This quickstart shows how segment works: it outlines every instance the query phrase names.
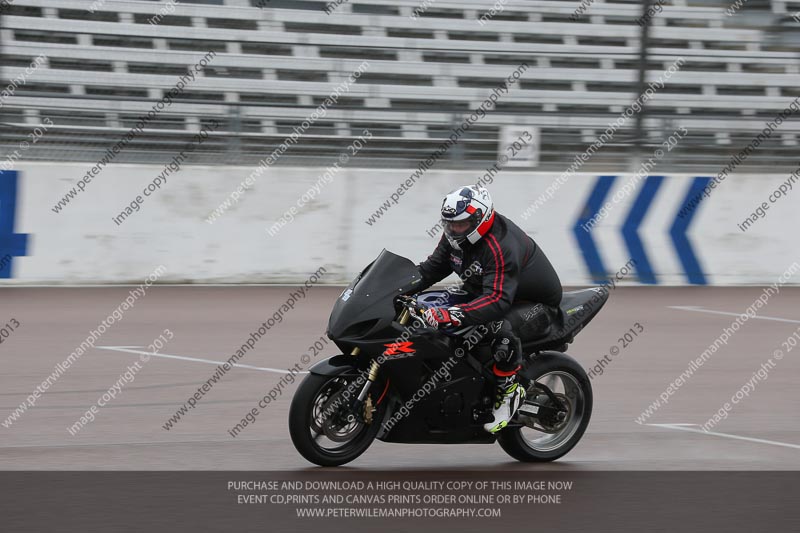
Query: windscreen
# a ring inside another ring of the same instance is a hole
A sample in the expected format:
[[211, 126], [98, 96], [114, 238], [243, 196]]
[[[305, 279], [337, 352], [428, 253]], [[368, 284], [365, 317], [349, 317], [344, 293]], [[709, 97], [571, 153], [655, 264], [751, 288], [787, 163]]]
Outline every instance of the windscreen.
[[391, 321], [395, 312], [393, 302], [394, 296], [414, 292], [416, 287], [420, 285], [421, 279], [417, 266], [408, 259], [392, 253], [384, 249], [375, 261], [368, 266], [343, 292], [337, 300], [332, 311], [329, 323], [329, 332], [334, 337], [339, 337], [349, 326], [372, 320], [382, 320]]

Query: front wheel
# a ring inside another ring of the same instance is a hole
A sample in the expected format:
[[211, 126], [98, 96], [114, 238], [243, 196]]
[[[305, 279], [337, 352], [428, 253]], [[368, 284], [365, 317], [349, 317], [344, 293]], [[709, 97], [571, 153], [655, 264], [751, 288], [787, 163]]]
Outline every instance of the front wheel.
[[363, 384], [358, 382], [356, 376], [328, 376], [309, 374], [301, 383], [293, 398], [289, 413], [289, 424], [290, 436], [297, 451], [308, 461], [321, 466], [340, 466], [357, 458], [370, 446], [379, 429], [384, 407], [375, 404], [375, 390], [378, 384], [373, 384], [363, 406], [364, 412], [357, 414], [352, 412], [353, 399], [358, 396]]
[[536, 420], [523, 416], [517, 417], [523, 425], [510, 426], [498, 433], [498, 441], [503, 450], [516, 459], [527, 462], [541, 462], [552, 461], [561, 457], [570, 451], [582, 437], [589, 423], [593, 402], [591, 383], [585, 371], [576, 361], [563, 353], [547, 352], [536, 356], [529, 367], [522, 374], [532, 382], [527, 388], [527, 401], [533, 401], [541, 405], [553, 405], [553, 401], [538, 384], [546, 386], [561, 402], [566, 409], [566, 416], [562, 419], [552, 419]]

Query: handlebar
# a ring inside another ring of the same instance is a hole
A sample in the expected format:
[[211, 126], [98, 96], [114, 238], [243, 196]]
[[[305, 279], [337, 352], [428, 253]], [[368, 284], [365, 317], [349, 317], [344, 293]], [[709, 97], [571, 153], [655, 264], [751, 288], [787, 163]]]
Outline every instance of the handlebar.
[[424, 309], [420, 307], [417, 307], [417, 300], [413, 296], [401, 295], [397, 297], [397, 298], [400, 303], [407, 309], [413, 318], [421, 322], [424, 326], [430, 327], [421, 315]]
[[397, 297], [398, 301], [414, 315], [418, 315], [424, 309], [416, 307], [418, 306], [416, 300], [413, 296], [401, 295]]

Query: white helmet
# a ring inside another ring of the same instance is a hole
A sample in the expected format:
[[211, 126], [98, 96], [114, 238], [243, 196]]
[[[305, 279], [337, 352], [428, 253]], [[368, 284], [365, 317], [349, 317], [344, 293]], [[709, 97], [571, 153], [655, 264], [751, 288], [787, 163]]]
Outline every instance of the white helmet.
[[[445, 235], [452, 246], [457, 249], [461, 249], [460, 245], [467, 241], [473, 244], [489, 231], [494, 221], [494, 212], [492, 199], [487, 189], [474, 185], [469, 185], [457, 188], [446, 195], [441, 208], [441, 218]], [[469, 222], [468, 228], [457, 232], [452, 228], [452, 222]]]

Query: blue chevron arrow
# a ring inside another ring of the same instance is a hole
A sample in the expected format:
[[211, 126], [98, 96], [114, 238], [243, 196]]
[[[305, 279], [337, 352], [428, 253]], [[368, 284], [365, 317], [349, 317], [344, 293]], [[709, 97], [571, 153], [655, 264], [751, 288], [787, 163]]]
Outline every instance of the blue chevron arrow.
[[14, 227], [17, 192], [17, 171], [0, 171], [0, 278], [11, 278], [12, 257], [27, 255], [27, 241], [28, 235], [14, 233]]
[[574, 233], [585, 262], [595, 283], [602, 283], [607, 281], [607, 272], [590, 232], [592, 228], [587, 231], [584, 227], [599, 211], [617, 176], [600, 176], [588, 198], [580, 215], [573, 228]]
[[648, 176], [625, 221], [622, 228], [622, 234], [635, 265], [640, 283], [657, 284], [657, 280], [638, 234], [638, 229], [664, 179], [664, 176]]
[[[707, 281], [687, 234], [689, 226], [704, 198], [701, 193], [712, 178], [708, 177], [695, 177], [690, 186], [685, 197], [680, 206], [670, 230], [671, 237], [689, 282], [693, 284], [707, 285]], [[686, 216], [682, 218], [679, 214], [695, 196], [700, 198], [694, 209], [690, 210]]]

